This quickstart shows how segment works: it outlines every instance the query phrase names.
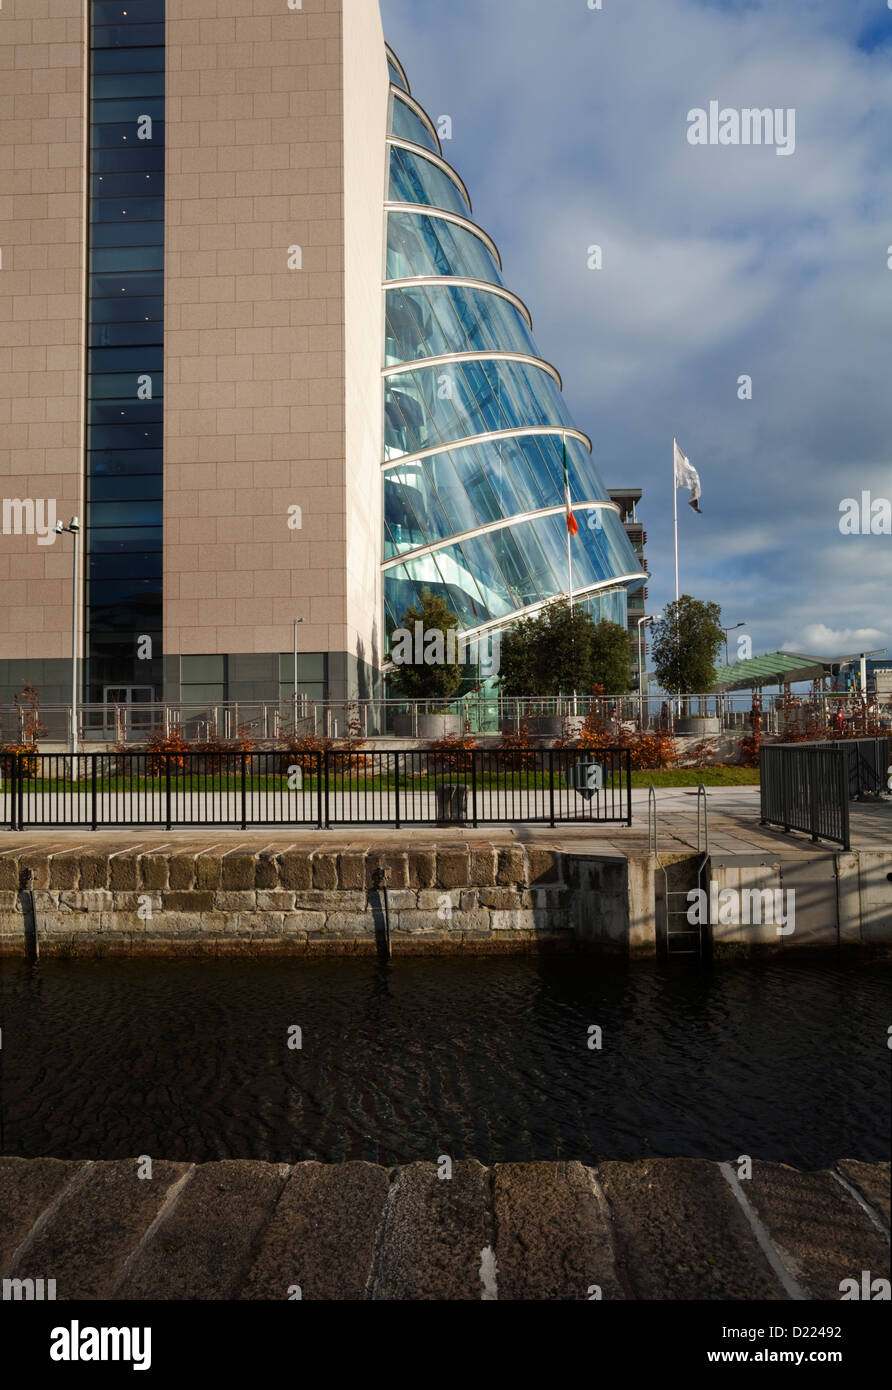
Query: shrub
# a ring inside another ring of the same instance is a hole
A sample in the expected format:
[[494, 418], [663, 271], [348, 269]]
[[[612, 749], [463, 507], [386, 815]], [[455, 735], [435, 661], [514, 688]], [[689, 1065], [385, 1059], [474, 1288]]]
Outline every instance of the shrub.
[[435, 771], [445, 770], [470, 773], [472, 769], [472, 759], [470, 755], [476, 747], [476, 739], [469, 734], [459, 735], [451, 734], [431, 743], [429, 750], [428, 766]]
[[664, 770], [676, 766], [678, 759], [678, 752], [674, 737], [669, 731], [660, 729], [652, 732], [637, 732], [630, 737], [628, 745], [631, 751], [631, 765], [633, 770]]
[[205, 755], [200, 759], [193, 760], [195, 769], [211, 775], [218, 775], [226, 771], [231, 771], [240, 764], [230, 755], [251, 752], [256, 748], [256, 744], [245, 729], [239, 728], [235, 737], [231, 739], [222, 739], [216, 734], [192, 745], [192, 751]]
[[191, 745], [183, 736], [179, 726], [175, 726], [168, 735], [159, 731], [154, 734], [146, 746], [146, 771], [148, 775], [155, 776], [164, 771], [168, 765], [171, 769], [184, 767], [187, 760], [183, 755], [191, 751]]
[[762, 728], [762, 702], [761, 697], [758, 693], [754, 693], [749, 717], [751, 729], [751, 733], [739, 741], [739, 747], [741, 758], [741, 765], [747, 767], [758, 767], [760, 762], [760, 748], [763, 741]]
[[301, 737], [290, 737], [279, 743], [282, 750], [280, 770], [286, 773], [293, 767], [299, 767], [303, 775], [312, 774], [317, 771], [319, 757], [335, 747], [333, 740], [321, 737], [314, 733]]
[[24, 779], [33, 779], [38, 775], [39, 759], [36, 748], [36, 742], [25, 744], [6, 744], [0, 745], [0, 772], [5, 780], [14, 777], [15, 757], [19, 756], [19, 775]]
[[496, 751], [499, 755], [499, 765], [515, 770], [535, 770], [539, 764], [539, 757], [532, 744], [528, 721], [523, 720], [517, 733], [504, 735], [502, 740]]

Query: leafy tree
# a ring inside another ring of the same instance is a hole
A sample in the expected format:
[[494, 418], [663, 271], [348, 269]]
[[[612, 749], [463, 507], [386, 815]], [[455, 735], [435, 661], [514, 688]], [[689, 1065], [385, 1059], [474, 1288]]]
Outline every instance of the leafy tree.
[[503, 632], [501, 638], [499, 676], [502, 693], [510, 695], [527, 695], [536, 691], [537, 681], [535, 654], [535, 620], [529, 617], [517, 620], [511, 628]]
[[628, 629], [619, 624], [603, 621], [595, 627], [592, 636], [592, 683], [602, 685], [609, 695], [626, 693], [630, 685], [630, 642]]
[[592, 639], [595, 625], [588, 611], [577, 603], [571, 609], [568, 599], [560, 599], [548, 605], [535, 620], [538, 629], [535, 647], [536, 659], [537, 693], [552, 695], [568, 695], [574, 691], [586, 691], [592, 683]]
[[653, 627], [653, 656], [654, 668], [660, 685], [669, 692], [681, 694], [705, 693], [711, 689], [716, 679], [716, 661], [724, 641], [720, 605], [695, 599], [685, 593], [678, 601], [667, 605], [661, 618]]
[[[391, 689], [398, 696], [411, 700], [448, 699], [456, 693], [465, 675], [465, 670], [457, 661], [459, 619], [442, 597], [424, 590], [420, 606], [409, 607], [402, 616], [399, 629], [391, 635], [390, 652], [396, 667], [391, 677]], [[454, 635], [450, 642], [450, 630]]]
[[588, 611], [577, 603], [571, 612], [568, 600], [562, 599], [549, 604], [537, 617], [518, 620], [502, 637], [500, 668], [501, 689], [508, 696], [555, 696], [587, 691], [595, 684], [603, 684], [611, 694], [624, 693], [629, 687], [629, 644], [627, 630], [613, 623], [595, 624]]

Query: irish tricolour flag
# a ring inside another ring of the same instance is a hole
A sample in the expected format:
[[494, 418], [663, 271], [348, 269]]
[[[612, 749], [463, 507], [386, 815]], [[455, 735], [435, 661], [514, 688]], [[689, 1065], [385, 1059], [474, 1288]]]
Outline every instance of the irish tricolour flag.
[[566, 515], [566, 522], [569, 535], [576, 535], [579, 529], [578, 524], [573, 513], [571, 499], [570, 484], [567, 463], [566, 437], [563, 437], [563, 468], [565, 487]]

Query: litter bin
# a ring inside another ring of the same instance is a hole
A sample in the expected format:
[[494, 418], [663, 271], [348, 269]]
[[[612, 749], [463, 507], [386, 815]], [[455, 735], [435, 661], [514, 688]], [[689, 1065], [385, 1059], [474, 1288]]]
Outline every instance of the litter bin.
[[442, 784], [436, 788], [437, 825], [444, 825], [463, 824], [467, 822], [467, 812], [468, 790], [467, 786], [463, 784]]

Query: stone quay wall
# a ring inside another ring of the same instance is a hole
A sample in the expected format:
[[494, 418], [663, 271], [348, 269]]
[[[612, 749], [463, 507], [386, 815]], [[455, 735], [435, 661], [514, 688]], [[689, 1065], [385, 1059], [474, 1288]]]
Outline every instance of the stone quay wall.
[[244, 951], [319, 954], [369, 953], [379, 950], [389, 930], [392, 954], [464, 951], [483, 953], [570, 949], [587, 940], [624, 954], [641, 943], [630, 920], [630, 881], [645, 883], [648, 875], [633, 860], [584, 857], [525, 847], [500, 848], [476, 843], [390, 853], [293, 850], [282, 852], [92, 852], [83, 849], [55, 854], [29, 852], [0, 854], [0, 954], [22, 955], [29, 936], [41, 952], [52, 954], [196, 954]]

